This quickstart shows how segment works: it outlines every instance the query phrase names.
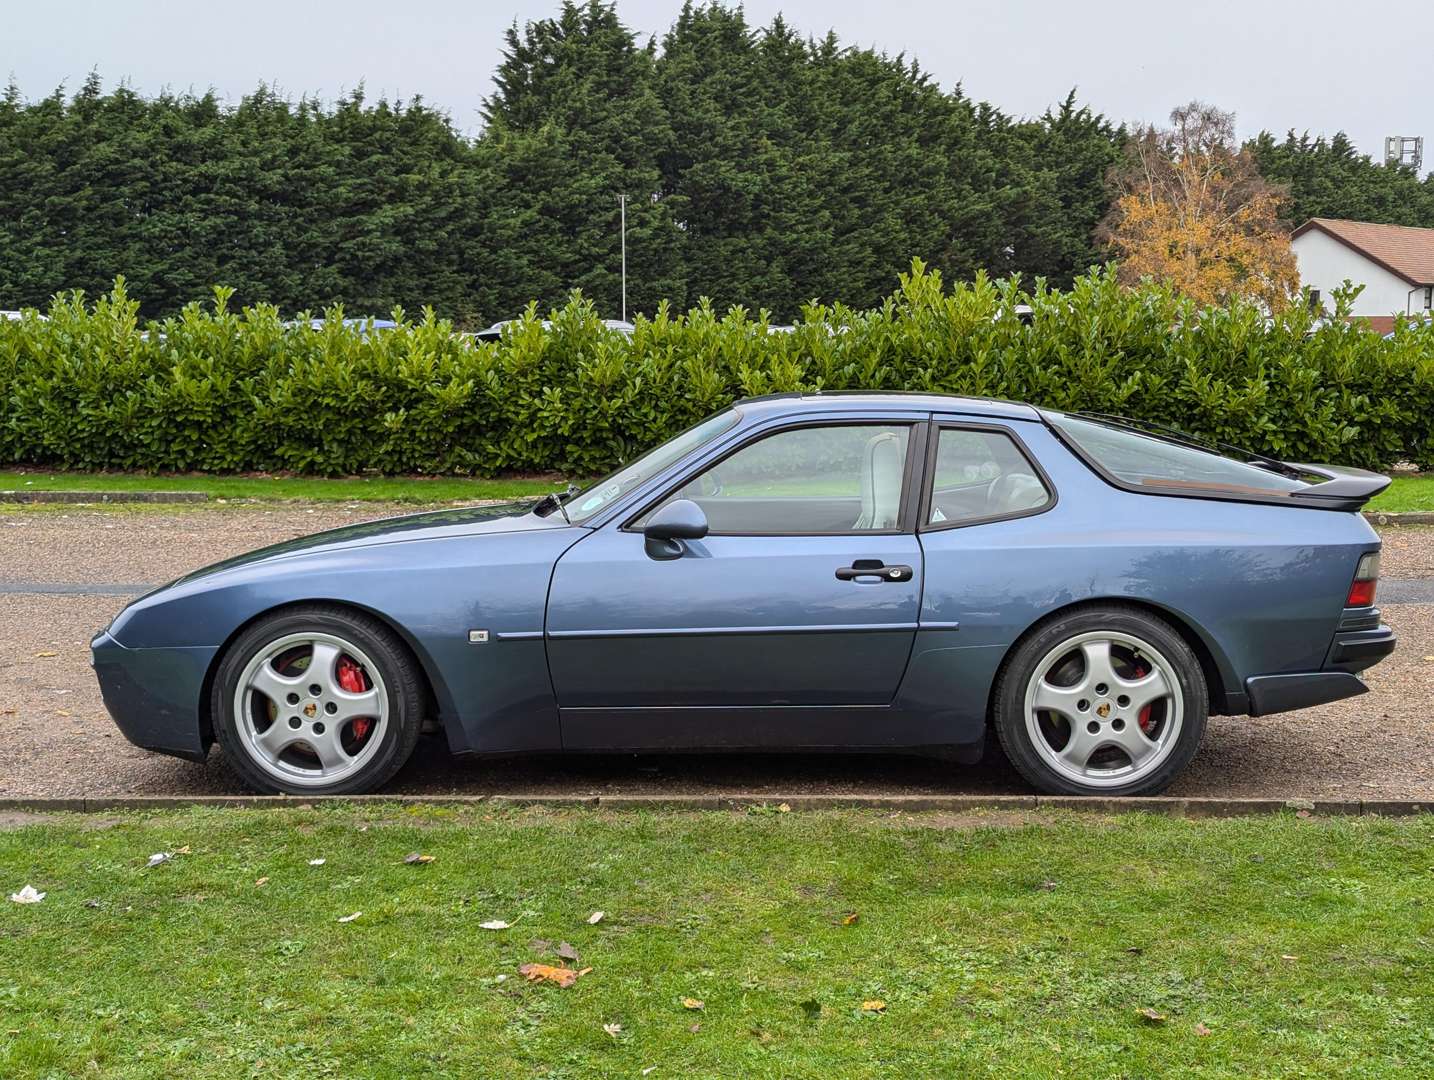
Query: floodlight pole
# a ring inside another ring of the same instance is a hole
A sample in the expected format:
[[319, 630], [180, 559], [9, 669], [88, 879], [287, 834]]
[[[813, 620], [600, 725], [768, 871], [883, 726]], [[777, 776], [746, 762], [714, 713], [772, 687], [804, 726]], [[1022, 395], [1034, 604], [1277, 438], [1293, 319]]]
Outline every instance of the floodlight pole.
[[621, 221], [621, 318], [623, 322], [627, 322], [626, 313], [626, 224], [625, 214], [626, 194], [619, 194]]

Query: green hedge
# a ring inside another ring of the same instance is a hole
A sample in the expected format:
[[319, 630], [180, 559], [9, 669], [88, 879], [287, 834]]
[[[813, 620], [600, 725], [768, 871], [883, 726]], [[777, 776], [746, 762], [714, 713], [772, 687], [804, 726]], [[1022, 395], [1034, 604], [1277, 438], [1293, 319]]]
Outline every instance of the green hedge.
[[[1389, 341], [1340, 321], [1316, 329], [1302, 309], [1269, 320], [1253, 305], [1200, 310], [1158, 286], [1122, 289], [1108, 271], [1091, 272], [1065, 293], [982, 279], [948, 288], [918, 262], [879, 310], [809, 305], [795, 333], [768, 333], [765, 322], [738, 308], [721, 315], [706, 306], [640, 320], [631, 338], [604, 329], [593, 307], [577, 296], [544, 327], [533, 310], [497, 344], [476, 344], [431, 315], [367, 337], [331, 321], [322, 329], [286, 328], [270, 306], [231, 312], [221, 287], [212, 306], [191, 305], [175, 318], [141, 328], [122, 282], [91, 306], [79, 294], [56, 299], [47, 316], [0, 324], [0, 461], [83, 469], [178, 471], [290, 470], [301, 473], [558, 471], [570, 475], [595, 475], [740, 396], [798, 389], [927, 390], [1016, 399], [1063, 409], [1101, 410], [1165, 423], [1288, 459], [1379, 467], [1403, 460], [1434, 465], [1434, 333], [1410, 330]], [[1011, 314], [1020, 302], [1035, 309], [1029, 326]]]

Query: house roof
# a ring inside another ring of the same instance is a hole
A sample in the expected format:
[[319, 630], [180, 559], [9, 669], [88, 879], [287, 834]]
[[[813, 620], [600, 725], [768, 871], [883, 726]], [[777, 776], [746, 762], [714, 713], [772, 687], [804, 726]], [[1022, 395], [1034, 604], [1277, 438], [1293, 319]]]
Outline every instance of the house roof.
[[1315, 217], [1294, 230], [1292, 240], [1314, 229], [1321, 231], [1414, 286], [1434, 285], [1434, 229]]

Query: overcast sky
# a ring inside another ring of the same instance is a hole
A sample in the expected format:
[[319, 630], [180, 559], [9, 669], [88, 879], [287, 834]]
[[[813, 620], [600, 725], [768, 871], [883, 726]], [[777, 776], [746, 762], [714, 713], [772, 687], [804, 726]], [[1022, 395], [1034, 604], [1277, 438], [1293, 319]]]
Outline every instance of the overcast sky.
[[[1037, 114], [1075, 86], [1082, 100], [1118, 120], [1164, 120], [1172, 106], [1197, 97], [1236, 112], [1242, 136], [1267, 128], [1281, 135], [1289, 128], [1329, 134], [1345, 129], [1361, 150], [1379, 157], [1384, 135], [1432, 135], [1428, 52], [1410, 2], [1330, 0], [1093, 0], [1084, 4], [1058, 0], [748, 0], [748, 21], [763, 25], [779, 10], [800, 30], [818, 36], [833, 28], [843, 42], [912, 55], [948, 89], [960, 81], [969, 94], [1017, 115]], [[248, 0], [214, 5], [146, 0], [74, 0], [62, 6], [5, 0], [0, 3], [0, 73], [11, 73], [28, 98], [42, 97], [62, 82], [73, 89], [95, 68], [108, 86], [124, 78], [141, 92], [211, 88], [235, 100], [263, 79], [296, 96], [306, 93], [332, 99], [363, 81], [372, 96], [422, 96], [447, 109], [462, 129], [475, 132], [507, 25], [553, 15], [559, 0]], [[618, 0], [622, 20], [645, 36], [667, 30], [682, 0]]]

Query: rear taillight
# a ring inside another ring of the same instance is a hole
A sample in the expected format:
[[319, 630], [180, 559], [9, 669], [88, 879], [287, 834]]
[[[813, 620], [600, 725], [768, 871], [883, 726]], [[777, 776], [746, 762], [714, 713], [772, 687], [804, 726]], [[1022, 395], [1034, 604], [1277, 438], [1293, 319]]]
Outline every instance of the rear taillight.
[[1363, 555], [1358, 563], [1355, 578], [1349, 590], [1346, 607], [1368, 607], [1373, 606], [1380, 566], [1380, 555], [1376, 552]]

